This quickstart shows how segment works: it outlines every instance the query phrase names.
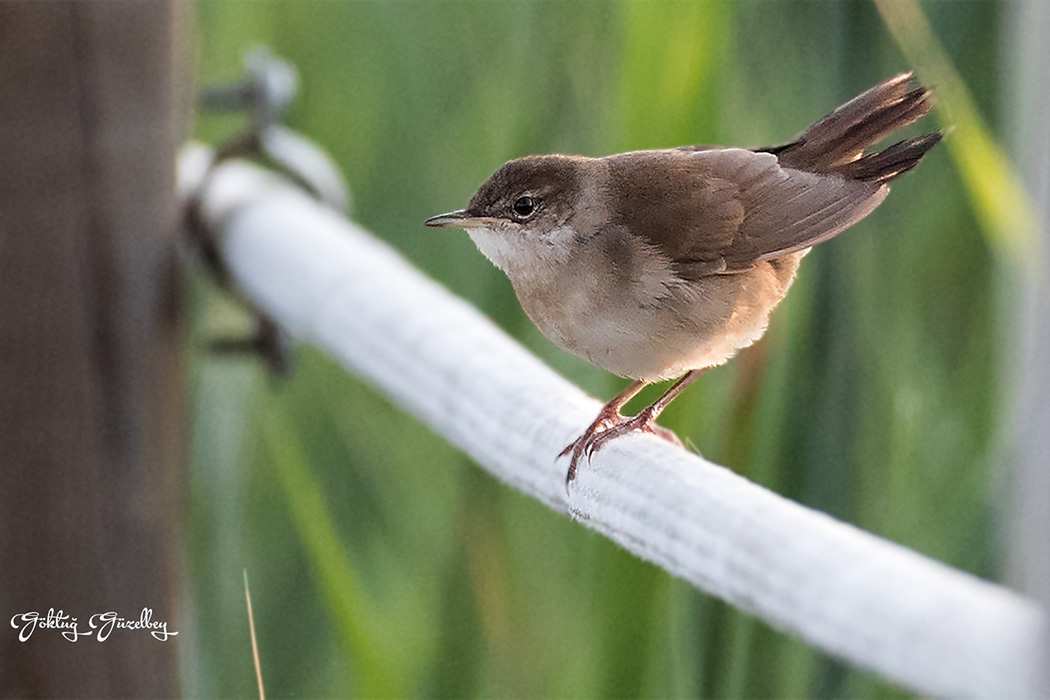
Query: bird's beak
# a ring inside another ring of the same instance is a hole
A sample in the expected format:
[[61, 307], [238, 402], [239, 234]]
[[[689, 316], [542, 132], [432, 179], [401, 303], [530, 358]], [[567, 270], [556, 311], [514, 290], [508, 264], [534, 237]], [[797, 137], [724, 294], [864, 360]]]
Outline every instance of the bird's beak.
[[492, 220], [487, 217], [473, 217], [468, 215], [466, 210], [457, 210], [429, 218], [424, 222], [427, 227], [454, 227], [466, 229], [485, 226]]

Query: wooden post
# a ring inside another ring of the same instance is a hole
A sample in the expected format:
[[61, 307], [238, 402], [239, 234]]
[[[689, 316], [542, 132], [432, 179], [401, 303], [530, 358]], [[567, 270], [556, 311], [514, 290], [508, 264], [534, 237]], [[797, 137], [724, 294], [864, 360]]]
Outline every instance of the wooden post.
[[[104, 612], [137, 621], [145, 608], [155, 621], [179, 631], [176, 602], [184, 482], [181, 378], [174, 294], [175, 0], [0, 3], [0, 697], [170, 697], [178, 694], [176, 652], [185, 635], [158, 642], [147, 630], [115, 629], [103, 643], [88, 618]], [[21, 615], [52, 609], [77, 618], [79, 632], [94, 631], [72, 644], [58, 630], [36, 628], [26, 641], [19, 641]]]

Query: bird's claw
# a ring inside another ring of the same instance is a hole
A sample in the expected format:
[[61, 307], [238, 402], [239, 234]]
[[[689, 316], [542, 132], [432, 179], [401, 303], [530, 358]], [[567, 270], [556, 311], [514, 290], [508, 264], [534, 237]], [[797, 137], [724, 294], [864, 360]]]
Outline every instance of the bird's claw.
[[617, 412], [611, 415], [604, 411], [599, 416], [578, 439], [569, 445], [560, 453], [559, 458], [572, 453], [566, 481], [566, 486], [575, 479], [580, 459], [585, 456], [589, 462], [594, 453], [600, 450], [605, 444], [619, 436], [636, 431], [653, 434], [681, 448], [682, 442], [673, 431], [656, 424], [650, 410], [646, 408], [634, 417], [626, 418]]

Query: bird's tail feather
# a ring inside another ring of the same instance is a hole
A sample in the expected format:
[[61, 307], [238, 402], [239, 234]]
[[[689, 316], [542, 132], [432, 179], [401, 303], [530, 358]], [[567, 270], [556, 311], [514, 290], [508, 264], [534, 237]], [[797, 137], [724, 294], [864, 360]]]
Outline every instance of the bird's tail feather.
[[843, 175], [855, 179], [876, 182], [887, 182], [912, 169], [930, 149], [940, 141], [943, 136], [939, 131], [922, 136], [901, 141], [879, 152], [869, 154], [838, 169]]
[[814, 172], [838, 172], [850, 178], [881, 182], [889, 180], [913, 168], [924, 154], [940, 140], [940, 133], [934, 133], [900, 142], [879, 153], [863, 155], [865, 149], [895, 130], [915, 122], [930, 111], [929, 91], [916, 85], [911, 73], [904, 73], [889, 79], [862, 93], [816, 123], [789, 144], [760, 150], [775, 154], [784, 166]]

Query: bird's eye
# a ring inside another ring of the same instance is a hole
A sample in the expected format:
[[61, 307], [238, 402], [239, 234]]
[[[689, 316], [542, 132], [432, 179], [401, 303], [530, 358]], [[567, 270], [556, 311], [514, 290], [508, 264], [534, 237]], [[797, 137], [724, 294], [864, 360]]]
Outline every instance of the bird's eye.
[[515, 201], [512, 208], [515, 214], [519, 217], [527, 217], [533, 213], [536, 206], [536, 202], [532, 197], [526, 196], [522, 196]]

